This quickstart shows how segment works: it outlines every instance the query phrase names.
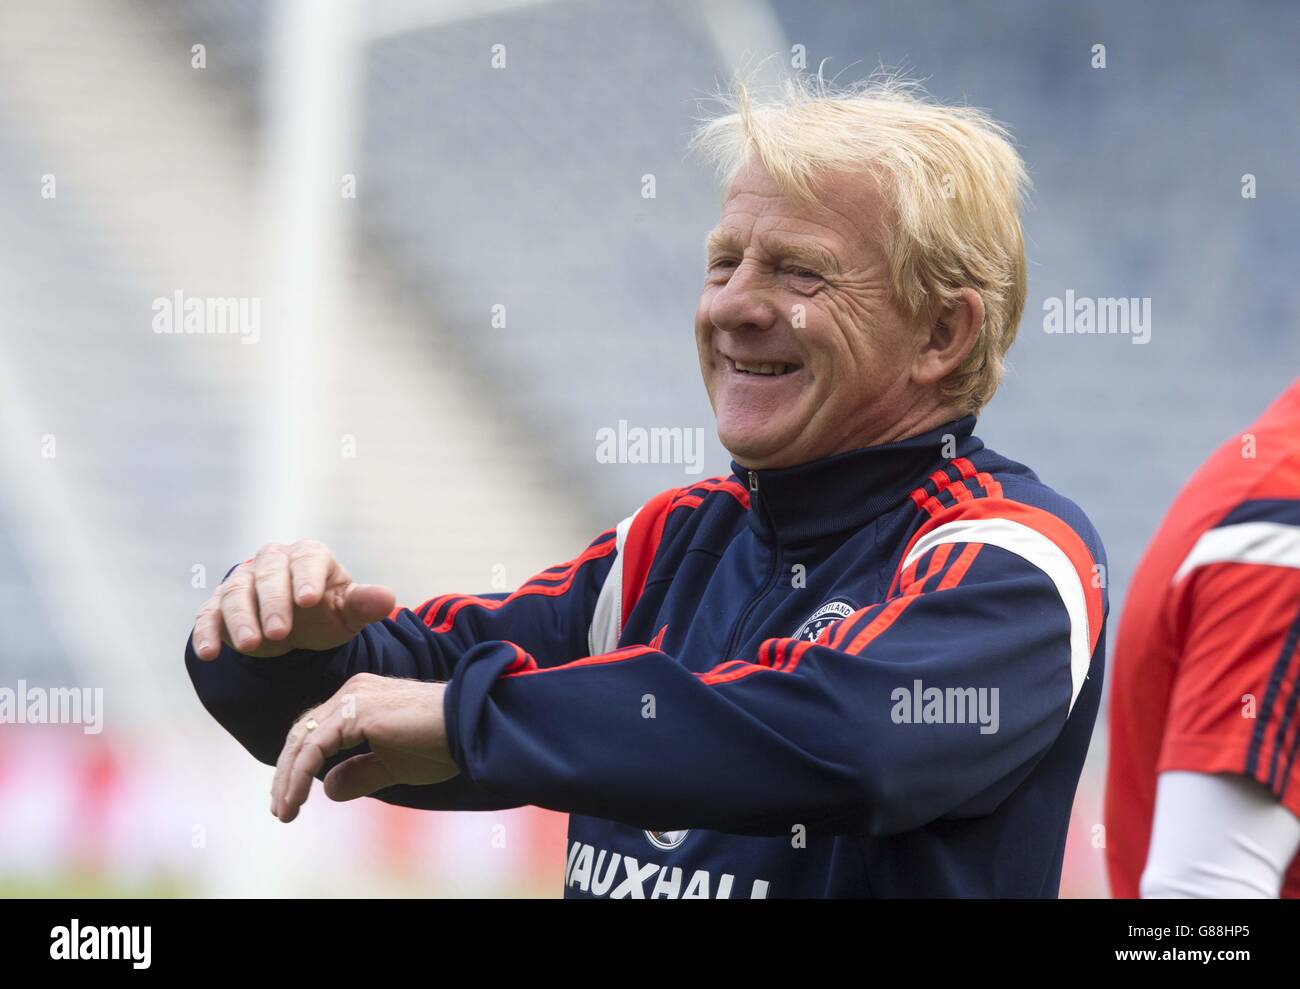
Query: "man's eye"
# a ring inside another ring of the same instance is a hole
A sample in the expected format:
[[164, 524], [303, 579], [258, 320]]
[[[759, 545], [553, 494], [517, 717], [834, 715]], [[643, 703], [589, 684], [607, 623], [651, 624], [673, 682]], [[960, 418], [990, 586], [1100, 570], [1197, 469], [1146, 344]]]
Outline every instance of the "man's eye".
[[724, 271], [734, 269], [738, 263], [734, 259], [726, 258], [721, 258], [710, 261], [708, 268], [709, 272]]
[[795, 266], [793, 267], [787, 267], [785, 270], [796, 277], [803, 279], [818, 279], [821, 277], [820, 272], [807, 268]]

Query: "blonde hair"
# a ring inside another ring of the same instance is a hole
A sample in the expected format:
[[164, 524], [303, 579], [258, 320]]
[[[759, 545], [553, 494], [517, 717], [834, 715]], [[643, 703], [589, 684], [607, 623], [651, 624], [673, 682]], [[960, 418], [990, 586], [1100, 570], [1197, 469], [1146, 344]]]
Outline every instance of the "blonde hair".
[[937, 105], [914, 83], [880, 73], [852, 87], [837, 89], [817, 75], [793, 75], [771, 96], [760, 98], [744, 80], [737, 80], [731, 93], [721, 97], [725, 112], [701, 124], [691, 145], [720, 169], [728, 184], [751, 159], [757, 159], [788, 196], [816, 202], [818, 177], [857, 170], [877, 182], [894, 216], [882, 234], [894, 296], [912, 319], [952, 306], [961, 287], [973, 288], [984, 300], [985, 318], [976, 341], [962, 363], [939, 384], [945, 400], [961, 412], [976, 412], [992, 398], [1004, 372], [1004, 357], [1014, 340], [1025, 300], [1027, 277], [1019, 210], [1030, 179], [1004, 127], [976, 108]]

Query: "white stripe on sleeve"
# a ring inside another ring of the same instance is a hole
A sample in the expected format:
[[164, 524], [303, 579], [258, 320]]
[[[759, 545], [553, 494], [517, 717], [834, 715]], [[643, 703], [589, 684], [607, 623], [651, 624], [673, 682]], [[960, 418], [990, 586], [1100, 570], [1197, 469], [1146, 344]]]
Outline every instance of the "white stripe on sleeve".
[[1177, 583], [1197, 567], [1226, 562], [1277, 566], [1300, 569], [1300, 526], [1267, 521], [1241, 523], [1208, 530], [1202, 534], [1175, 573], [1172, 583]]
[[1088, 673], [1091, 660], [1091, 643], [1086, 594], [1081, 578], [1067, 554], [1048, 537], [1027, 525], [1006, 519], [956, 520], [940, 526], [922, 536], [902, 564], [903, 569], [937, 546], [947, 543], [976, 543], [996, 546], [1021, 557], [1042, 571], [1053, 582], [1067, 613], [1070, 625], [1070, 667], [1072, 687], [1068, 714], [1072, 709]]

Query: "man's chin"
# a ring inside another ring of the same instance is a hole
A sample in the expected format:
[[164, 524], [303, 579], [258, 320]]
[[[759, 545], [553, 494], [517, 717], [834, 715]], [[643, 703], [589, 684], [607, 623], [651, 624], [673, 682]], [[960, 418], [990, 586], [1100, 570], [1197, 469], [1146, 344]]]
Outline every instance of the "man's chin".
[[752, 469], [770, 469], [794, 465], [798, 460], [789, 443], [781, 437], [765, 433], [746, 432], [740, 433], [719, 429], [719, 439], [737, 464]]

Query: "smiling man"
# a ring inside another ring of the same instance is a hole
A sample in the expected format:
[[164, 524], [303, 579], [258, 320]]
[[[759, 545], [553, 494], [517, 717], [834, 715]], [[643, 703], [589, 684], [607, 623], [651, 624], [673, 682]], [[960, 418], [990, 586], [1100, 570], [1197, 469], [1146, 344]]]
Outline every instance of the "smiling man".
[[694, 322], [700, 365], [733, 473], [657, 494], [568, 563], [546, 569], [510, 595], [441, 595], [409, 611], [382, 586], [358, 584], [320, 543], [269, 544], [232, 572], [198, 616], [186, 658], [206, 708], [259, 759], [276, 765], [270, 811], [291, 822], [319, 776], [332, 799], [368, 796], [427, 809], [481, 809], [533, 804], [571, 813], [565, 894], [604, 897], [916, 896], [1056, 896], [1070, 809], [1100, 699], [1106, 609], [1102, 544], [1081, 511], [1021, 465], [989, 450], [973, 435], [974, 417], [995, 392], [1025, 299], [1026, 266], [1018, 214], [1025, 169], [1000, 128], [978, 111], [940, 106], [891, 81], [835, 92], [816, 81], [796, 81], [765, 102], [739, 87], [731, 111], [703, 126], [696, 143], [722, 168], [728, 185], [720, 220], [708, 237], [706, 279]]

